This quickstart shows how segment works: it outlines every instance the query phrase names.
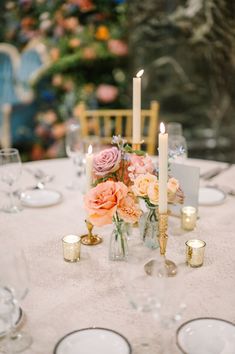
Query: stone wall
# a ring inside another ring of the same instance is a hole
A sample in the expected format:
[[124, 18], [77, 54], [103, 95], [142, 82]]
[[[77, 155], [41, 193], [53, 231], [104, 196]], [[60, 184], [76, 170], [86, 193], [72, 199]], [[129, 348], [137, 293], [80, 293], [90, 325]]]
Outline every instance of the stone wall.
[[148, 105], [151, 99], [158, 99], [161, 106], [161, 116], [164, 121], [177, 121], [182, 122], [188, 142], [191, 156], [216, 159], [235, 162], [235, 60], [235, 2], [230, 0], [140, 0], [129, 0], [129, 40], [132, 59], [131, 71], [135, 73], [140, 68], [145, 68], [145, 73], [143, 79], [143, 105]]

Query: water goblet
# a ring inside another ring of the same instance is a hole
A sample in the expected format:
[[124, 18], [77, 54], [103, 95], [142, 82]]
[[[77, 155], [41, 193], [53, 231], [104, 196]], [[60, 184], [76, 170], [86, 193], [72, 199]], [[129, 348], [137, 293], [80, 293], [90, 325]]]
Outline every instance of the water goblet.
[[72, 163], [73, 167], [73, 178], [71, 182], [69, 183], [68, 188], [71, 189], [80, 189], [81, 187], [81, 182], [78, 178], [82, 176], [83, 175], [85, 171], [84, 160], [83, 143], [81, 135], [81, 131], [80, 126], [77, 121], [71, 121], [68, 125], [66, 131], [65, 143], [66, 153], [67, 155], [70, 159]]
[[[12, 294], [13, 302], [15, 306], [19, 306], [19, 302], [24, 299], [27, 294], [29, 290], [29, 274], [25, 256], [23, 250], [11, 250], [8, 254], [1, 252], [0, 257], [0, 286], [8, 290]], [[9, 335], [9, 340], [11, 351], [12, 353], [16, 353], [21, 352], [31, 346], [32, 342], [31, 336], [27, 333], [22, 331], [18, 331], [15, 327], [14, 321], [12, 316], [11, 321], [11, 329]]]
[[20, 155], [18, 150], [14, 148], [6, 148], [0, 150], [0, 177], [2, 182], [6, 183], [9, 187], [9, 204], [1, 209], [5, 212], [12, 213], [16, 213], [22, 210], [23, 209], [19, 206], [15, 204], [13, 192], [13, 186], [15, 183], [19, 178], [21, 174], [22, 167]]
[[168, 139], [169, 157], [173, 160], [177, 162], [183, 162], [187, 157], [187, 143], [185, 138], [183, 135], [182, 125], [180, 123], [172, 122], [167, 124], [167, 130], [169, 138]]

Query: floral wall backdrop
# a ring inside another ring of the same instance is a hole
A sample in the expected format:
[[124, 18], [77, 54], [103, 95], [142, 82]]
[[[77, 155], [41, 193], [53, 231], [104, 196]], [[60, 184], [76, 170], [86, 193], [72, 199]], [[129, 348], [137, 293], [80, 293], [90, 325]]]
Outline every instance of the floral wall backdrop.
[[[3, 25], [0, 34], [0, 41], [14, 45], [20, 53], [22, 59], [22, 54], [29, 45], [42, 52], [43, 69], [37, 72], [37, 76], [32, 76], [31, 84], [35, 93], [33, 103], [36, 108], [32, 110], [30, 119], [35, 120], [34, 128], [31, 132], [30, 149], [28, 158], [37, 159], [60, 156], [64, 155], [63, 144], [63, 139], [65, 131], [65, 121], [74, 116], [79, 116], [79, 102], [84, 101], [89, 108], [106, 107], [113, 107], [118, 108], [130, 106], [130, 98], [127, 93], [127, 73], [128, 59], [126, 4], [125, 0], [8, 0], [1, 3], [1, 21]], [[16, 111], [14, 121], [18, 120], [23, 121], [22, 112], [16, 106], [12, 109]], [[17, 140], [17, 135], [14, 131], [16, 137], [15, 142], [23, 146], [25, 141], [25, 137]], [[19, 107], [26, 102], [19, 102]]]

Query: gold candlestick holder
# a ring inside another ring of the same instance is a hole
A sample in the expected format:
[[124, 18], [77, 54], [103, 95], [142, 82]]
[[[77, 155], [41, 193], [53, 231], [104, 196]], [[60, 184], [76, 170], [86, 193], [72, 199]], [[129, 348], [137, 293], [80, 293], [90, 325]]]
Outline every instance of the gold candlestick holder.
[[141, 141], [137, 143], [132, 142], [132, 150], [141, 150], [141, 146], [144, 142], [144, 140]]
[[160, 250], [161, 260], [160, 264], [157, 260], [150, 260], [150, 261], [146, 263], [144, 267], [147, 274], [149, 275], [153, 275], [156, 271], [156, 267], [161, 266], [161, 261], [162, 263], [163, 261], [166, 268], [166, 273], [168, 277], [176, 276], [177, 272], [177, 268], [176, 264], [172, 261], [168, 259], [166, 259], [166, 250], [168, 237], [167, 233], [168, 225], [168, 214], [166, 213], [159, 213], [158, 226], [158, 237]]
[[102, 238], [101, 237], [97, 235], [93, 235], [92, 231], [94, 226], [89, 220], [85, 220], [88, 231], [88, 234], [85, 234], [81, 236], [81, 242], [84, 246], [85, 245], [91, 246], [96, 245], [102, 242]]

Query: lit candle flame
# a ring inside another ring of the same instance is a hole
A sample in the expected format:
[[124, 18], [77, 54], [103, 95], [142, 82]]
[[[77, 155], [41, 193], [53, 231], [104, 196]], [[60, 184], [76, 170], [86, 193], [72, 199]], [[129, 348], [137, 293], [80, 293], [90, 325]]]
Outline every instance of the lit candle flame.
[[93, 151], [92, 146], [93, 145], [89, 145], [88, 150], [88, 154], [91, 155], [92, 153], [92, 149]]
[[143, 74], [144, 72], [144, 71], [142, 68], [136, 75], [136, 77], [140, 78]]
[[161, 134], [165, 134], [165, 126], [163, 122], [161, 122], [160, 125], [160, 132]]

